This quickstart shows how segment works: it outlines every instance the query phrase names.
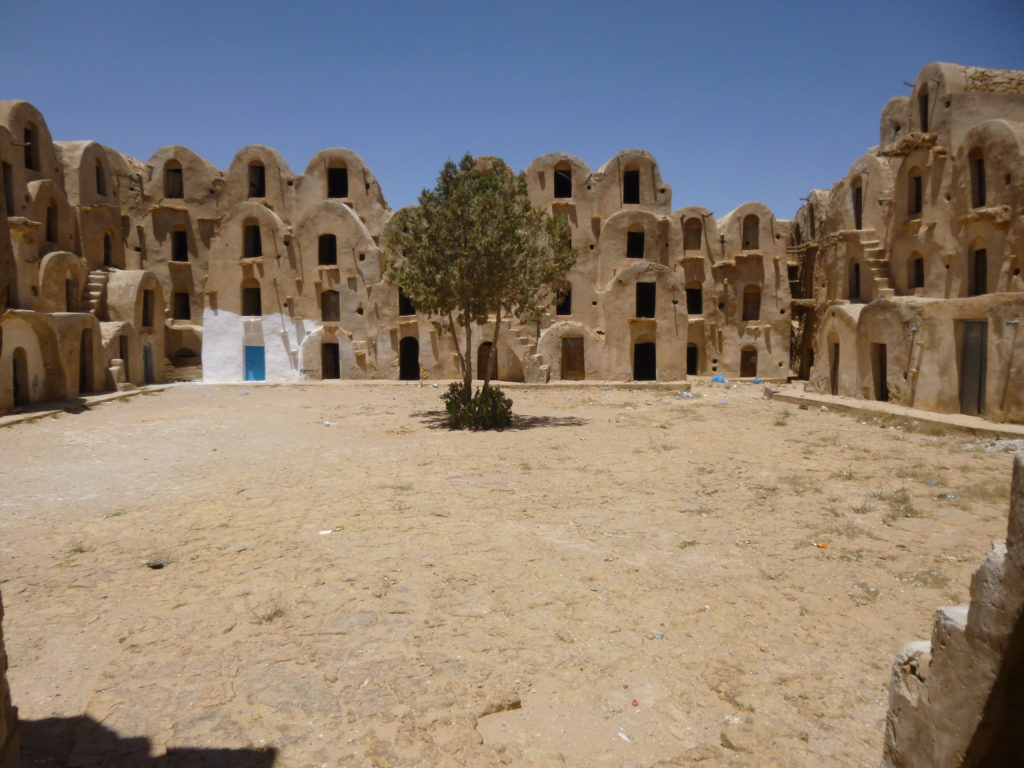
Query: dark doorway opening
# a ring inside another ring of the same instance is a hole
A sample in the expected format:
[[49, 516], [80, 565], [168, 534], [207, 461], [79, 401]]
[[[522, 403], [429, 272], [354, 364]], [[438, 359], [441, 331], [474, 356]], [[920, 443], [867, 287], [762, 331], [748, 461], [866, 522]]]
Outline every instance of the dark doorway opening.
[[556, 168], [554, 171], [554, 198], [572, 198], [572, 172], [570, 168]]
[[144, 383], [148, 385], [155, 383], [154, 360], [153, 350], [151, 346], [147, 344], [143, 348]]
[[104, 234], [103, 243], [103, 266], [112, 266], [112, 241], [109, 234]]
[[[477, 359], [477, 378], [482, 379], [486, 377], [488, 366], [492, 358], [492, 352], [493, 350], [491, 342], [482, 342], [478, 348]], [[497, 361], [495, 360], [494, 368], [491, 377], [493, 379], [497, 379]]]
[[558, 302], [556, 306], [556, 315], [561, 316], [567, 316], [572, 314], [572, 287], [565, 287], [558, 295]]
[[741, 349], [740, 366], [740, 376], [751, 378], [757, 376], [757, 370], [758, 354], [755, 348], [749, 346]]
[[188, 244], [188, 238], [186, 230], [176, 230], [171, 232], [172, 261], [179, 262], [187, 262], [189, 259]]
[[703, 228], [701, 220], [694, 218], [689, 218], [685, 220], [683, 231], [684, 238], [684, 251], [701, 251], [702, 232]]
[[987, 293], [987, 249], [978, 249], [972, 252], [970, 260], [969, 291], [969, 296], [975, 296]]
[[561, 341], [561, 380], [585, 380], [584, 338], [580, 337], [563, 337]]
[[19, 347], [13, 351], [12, 362], [13, 394], [15, 406], [28, 405], [31, 401], [28, 369], [27, 354], [23, 348]]
[[874, 400], [885, 402], [889, 400], [889, 395], [887, 377], [887, 344], [871, 344], [871, 354]]
[[15, 215], [13, 183], [13, 170], [11, 165], [3, 162], [0, 166], [0, 171], [2, 171], [5, 202], [6, 215], [10, 217]]
[[849, 291], [849, 300], [859, 300], [861, 297], [861, 278], [860, 265], [857, 261], [850, 264]]
[[183, 190], [183, 171], [177, 161], [168, 161], [164, 169], [164, 198], [181, 199], [184, 197]]
[[985, 405], [986, 372], [987, 362], [987, 338], [988, 322], [983, 320], [969, 320], [962, 323], [962, 345], [960, 365], [960, 409], [963, 414], [980, 415], [984, 413]]
[[75, 301], [75, 291], [74, 289], [75, 285], [72, 279], [65, 279], [65, 311], [70, 312], [75, 311], [76, 302]]
[[637, 381], [643, 381], [656, 380], [657, 376], [656, 349], [656, 344], [652, 342], [643, 342], [634, 344], [633, 355], [633, 378]]
[[319, 236], [318, 241], [318, 264], [325, 266], [337, 265], [337, 237], [333, 234], [324, 234]]
[[696, 344], [691, 343], [687, 345], [686, 368], [687, 375], [697, 375], [699, 371], [699, 350]]
[[644, 257], [645, 245], [645, 236], [644, 232], [631, 231], [627, 232], [626, 253], [627, 258], [636, 258], [641, 259]]
[[703, 311], [702, 287], [697, 286], [693, 287], [689, 287], [685, 288], [687, 312], [690, 315], [702, 315]]
[[173, 296], [173, 318], [180, 320], [191, 320], [190, 295], [186, 292], [176, 292]]
[[623, 204], [640, 204], [640, 174], [638, 170], [628, 170], [623, 173]]
[[45, 222], [45, 237], [48, 242], [56, 244], [59, 238], [58, 231], [58, 227], [57, 208], [55, 204], [50, 204], [47, 208]]
[[656, 283], [650, 282], [638, 283], [636, 285], [636, 302], [635, 317], [640, 318], [654, 318], [656, 307]]
[[971, 191], [972, 207], [983, 207], [986, 203], [986, 190], [985, 167], [984, 158], [977, 149], [970, 156]]
[[254, 163], [248, 166], [248, 178], [249, 188], [248, 197], [253, 198], [260, 198], [265, 197], [266, 193], [265, 174], [265, 166], [261, 163]]
[[321, 379], [340, 379], [340, 362], [339, 347], [338, 343], [329, 343], [321, 343]]
[[243, 258], [254, 258], [262, 256], [262, 247], [260, 226], [257, 224], [245, 224], [244, 231]]
[[347, 168], [328, 168], [327, 173], [327, 197], [332, 198], [347, 198], [349, 195], [349, 189]]
[[79, 393], [85, 393], [94, 391], [93, 360], [92, 332], [88, 328], [82, 331], [80, 339], [79, 372]]
[[400, 374], [399, 378], [402, 380], [420, 380], [421, 374], [419, 360], [419, 343], [417, 338], [408, 336], [401, 339], [399, 352], [400, 354]]
[[862, 220], [863, 210], [863, 188], [859, 184], [853, 188], [852, 196], [853, 195], [854, 228], [858, 230], [862, 229], [863, 219]]
[[924, 288], [925, 286], [925, 276], [924, 261], [923, 257], [917, 257], [912, 260], [912, 272], [911, 289]]
[[415, 306], [411, 300], [404, 293], [400, 288], [399, 291], [399, 316], [411, 316], [416, 314]]
[[757, 250], [759, 247], [759, 217], [753, 214], [749, 214], [743, 219], [742, 228], [742, 250]]
[[242, 290], [242, 312], [243, 316], [254, 317], [262, 315], [261, 289], [259, 285], [245, 285]]

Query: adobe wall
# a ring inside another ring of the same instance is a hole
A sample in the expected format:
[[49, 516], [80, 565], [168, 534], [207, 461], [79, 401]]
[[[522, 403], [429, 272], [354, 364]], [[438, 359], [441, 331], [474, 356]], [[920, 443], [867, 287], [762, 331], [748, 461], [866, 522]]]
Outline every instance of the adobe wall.
[[3, 616], [2, 596], [0, 596], [0, 768], [16, 768], [18, 764], [19, 743], [16, 726], [17, 710], [12, 705], [6, 675], [8, 661], [4, 647], [2, 626]]
[[1020, 706], [1024, 683], [1024, 455], [1018, 454], [1014, 460], [1007, 540], [996, 545], [971, 580], [970, 605], [938, 608], [931, 640], [909, 643], [898, 653], [890, 681], [883, 768], [979, 768], [983, 766], [1011, 766], [1024, 764], [1024, 707]]

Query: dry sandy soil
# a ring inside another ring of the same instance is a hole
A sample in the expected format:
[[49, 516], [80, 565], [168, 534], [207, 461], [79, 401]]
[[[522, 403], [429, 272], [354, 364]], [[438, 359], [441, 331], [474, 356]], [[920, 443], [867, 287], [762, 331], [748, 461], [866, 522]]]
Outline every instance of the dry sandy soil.
[[698, 385], [691, 400], [667, 390], [584, 387], [513, 388], [519, 428], [499, 433], [453, 433], [439, 427], [437, 387], [352, 383], [218, 388], [190, 385], [0, 430], [0, 574], [13, 696], [24, 722], [25, 765], [420, 766], [871, 766], [880, 762], [890, 663], [903, 642], [928, 637], [935, 607], [966, 600], [970, 574], [1005, 530], [1012, 456], [986, 441], [958, 435], [926, 435], [761, 399], [761, 387]]

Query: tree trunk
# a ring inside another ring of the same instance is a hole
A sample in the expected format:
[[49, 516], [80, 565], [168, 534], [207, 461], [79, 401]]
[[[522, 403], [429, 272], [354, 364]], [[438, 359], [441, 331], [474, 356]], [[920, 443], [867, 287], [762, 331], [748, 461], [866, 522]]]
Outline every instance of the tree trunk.
[[495, 319], [495, 325], [490, 353], [488, 357], [488, 362], [486, 374], [484, 380], [483, 389], [487, 390], [490, 384], [492, 375], [496, 375], [497, 359], [497, 345], [500, 328], [501, 314], [501, 309], [499, 305]]
[[472, 335], [471, 323], [467, 322], [465, 327], [466, 343], [466, 347], [465, 364], [463, 372], [465, 389], [465, 400], [467, 407], [472, 399]]
[[471, 397], [472, 374], [470, 353], [471, 335], [471, 330], [469, 326], [466, 327], [466, 351], [464, 355], [460, 346], [453, 316], [449, 312], [449, 327], [456, 350], [465, 391], [465, 400], [468, 405]]

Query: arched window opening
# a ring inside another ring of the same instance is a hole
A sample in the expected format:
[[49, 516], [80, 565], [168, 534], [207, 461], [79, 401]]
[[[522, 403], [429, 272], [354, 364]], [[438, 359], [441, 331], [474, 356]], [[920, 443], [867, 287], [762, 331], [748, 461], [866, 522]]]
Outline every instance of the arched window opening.
[[58, 240], [58, 214], [56, 204], [52, 203], [46, 208], [45, 227], [45, 237], [47, 242], [56, 244]]
[[922, 87], [918, 96], [918, 103], [921, 131], [924, 132], [929, 132], [929, 96], [927, 87]]
[[108, 267], [112, 265], [112, 240], [110, 234], [106, 233], [103, 238], [102, 253], [103, 265]]
[[972, 207], [981, 207], [986, 205], [986, 185], [984, 157], [980, 149], [975, 149], [969, 155], [969, 159], [971, 190]]
[[248, 198], [262, 198], [266, 196], [266, 185], [265, 181], [266, 177], [264, 164], [258, 161], [251, 163], [248, 167]]
[[164, 175], [164, 197], [167, 198], [179, 199], [184, 198], [184, 183], [183, 170], [179, 161], [171, 159], [167, 161], [164, 166], [163, 177]]
[[340, 322], [340, 292], [332, 290], [328, 290], [321, 293], [321, 317], [323, 322]]
[[635, 317], [640, 318], [654, 318], [656, 314], [656, 283], [652, 282], [638, 282], [635, 286], [636, 295], [635, 308]]
[[144, 328], [152, 328], [154, 324], [154, 290], [143, 290], [143, 296], [141, 326]]
[[742, 224], [742, 250], [755, 250], [759, 249], [759, 216], [750, 214], [744, 217]]
[[912, 217], [918, 216], [922, 213], [923, 205], [923, 179], [920, 171], [915, 170], [911, 172], [908, 181], [908, 215]]
[[740, 358], [740, 376], [746, 378], [751, 378], [757, 376], [758, 353], [755, 347], [749, 345], [741, 349]]
[[969, 264], [969, 296], [975, 296], [987, 293], [987, 250], [983, 248], [979, 249], [975, 249], [970, 255]]
[[327, 198], [347, 198], [349, 195], [349, 183], [347, 167], [340, 165], [327, 168]]
[[321, 234], [318, 239], [318, 264], [325, 266], [337, 265], [337, 237], [333, 234]]
[[861, 268], [859, 262], [853, 261], [850, 265], [849, 277], [848, 294], [850, 300], [859, 300], [861, 297]]
[[39, 171], [39, 158], [38, 135], [35, 125], [27, 124], [24, 130], [23, 137], [24, 141], [23, 154], [24, 165], [27, 170]]
[[743, 296], [743, 301], [742, 320], [746, 322], [759, 320], [761, 308], [761, 291], [759, 287], [755, 285], [748, 285], [744, 287]]
[[643, 230], [638, 227], [626, 232], [626, 257], [642, 259], [644, 257], [645, 245], [645, 234]]
[[859, 178], [854, 181], [852, 192], [852, 199], [854, 218], [854, 228], [858, 230], [863, 229], [863, 188], [861, 180]]
[[173, 318], [177, 320], [190, 320], [191, 316], [190, 295], [186, 292], [175, 292], [173, 295]]
[[572, 314], [572, 297], [573, 293], [571, 285], [565, 285], [559, 292], [557, 296], [556, 315], [561, 316], [568, 316]]
[[106, 177], [101, 160], [97, 158], [95, 165], [95, 179], [96, 195], [105, 197], [107, 193]]
[[627, 170], [623, 172], [622, 186], [623, 204], [640, 204], [640, 174], [639, 170]]
[[183, 229], [179, 229], [171, 232], [171, 260], [177, 262], [185, 262], [189, 261], [188, 237], [187, 232]]
[[830, 393], [835, 396], [839, 394], [840, 344], [838, 341], [830, 341], [829, 347]]
[[702, 246], [702, 241], [703, 223], [699, 218], [691, 217], [685, 220], [683, 228], [683, 243], [684, 251], [700, 251]]
[[686, 299], [687, 314], [693, 316], [701, 316], [703, 313], [703, 300], [702, 285], [697, 282], [692, 282], [687, 284], [685, 289]]
[[254, 278], [248, 278], [243, 282], [242, 289], [242, 315], [249, 317], [258, 317], [263, 314], [262, 309], [261, 287], [258, 281]]
[[263, 252], [262, 249], [261, 232], [259, 224], [248, 219], [244, 225], [243, 258], [252, 258], [261, 257]]
[[419, 342], [415, 337], [407, 336], [400, 339], [399, 350], [400, 364], [399, 366], [400, 380], [420, 380], [419, 351]]
[[572, 173], [571, 166], [567, 163], [563, 162], [556, 165], [554, 169], [554, 197], [562, 199], [572, 198], [573, 194], [572, 187]]

